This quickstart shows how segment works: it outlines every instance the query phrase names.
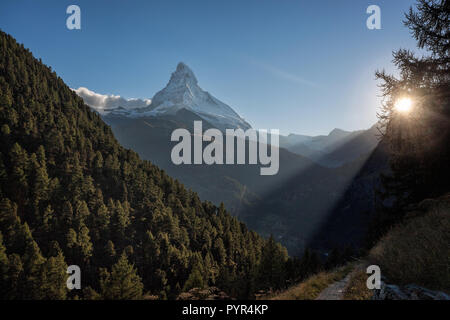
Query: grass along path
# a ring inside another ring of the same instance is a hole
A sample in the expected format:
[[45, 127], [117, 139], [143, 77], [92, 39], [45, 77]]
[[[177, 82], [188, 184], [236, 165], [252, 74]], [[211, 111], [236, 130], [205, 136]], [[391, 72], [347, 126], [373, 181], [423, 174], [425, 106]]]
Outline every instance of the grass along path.
[[349, 283], [352, 273], [350, 273], [344, 278], [340, 280], [333, 283], [323, 290], [315, 300], [343, 300], [344, 298], [344, 293]]
[[304, 281], [282, 292], [269, 297], [265, 297], [265, 299], [278, 300], [314, 300], [318, 298], [322, 292], [330, 286], [339, 281], [345, 278], [355, 267], [354, 263], [350, 263], [346, 265], [338, 268], [332, 271], [325, 272], [321, 272], [317, 274], [312, 276]]

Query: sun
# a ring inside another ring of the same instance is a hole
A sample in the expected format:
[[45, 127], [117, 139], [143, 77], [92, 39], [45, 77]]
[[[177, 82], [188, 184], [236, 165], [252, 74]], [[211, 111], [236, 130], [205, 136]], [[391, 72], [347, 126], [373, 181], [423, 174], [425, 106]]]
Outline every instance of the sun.
[[408, 113], [411, 111], [413, 103], [412, 99], [407, 97], [403, 97], [405, 98], [400, 98], [395, 104], [395, 108], [398, 112], [407, 114]]

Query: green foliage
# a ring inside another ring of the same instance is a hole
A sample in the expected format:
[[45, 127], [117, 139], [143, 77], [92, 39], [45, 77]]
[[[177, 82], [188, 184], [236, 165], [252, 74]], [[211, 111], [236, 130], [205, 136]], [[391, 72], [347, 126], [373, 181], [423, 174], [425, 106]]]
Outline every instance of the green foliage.
[[284, 268], [288, 257], [286, 249], [282, 248], [280, 244], [276, 243], [273, 238], [273, 236], [271, 236], [263, 247], [261, 263], [259, 269], [259, 280], [263, 287], [267, 289], [272, 288], [279, 289], [283, 287], [285, 283], [285, 270]]
[[113, 299], [132, 300], [141, 299], [142, 297], [143, 286], [141, 280], [136, 271], [133, 265], [129, 264], [128, 260], [124, 252], [117, 263], [113, 265], [111, 273], [102, 269], [100, 282], [101, 294], [104, 299], [112, 300]]
[[4, 295], [8, 292], [5, 292], [7, 287], [8, 287], [8, 278], [7, 276], [9, 268], [9, 264], [8, 257], [6, 253], [6, 248], [3, 243], [3, 237], [0, 231], [0, 292], [1, 296], [6, 296]]
[[43, 290], [45, 291], [45, 299], [62, 300], [66, 298], [67, 290], [66, 284], [67, 276], [67, 265], [64, 259], [64, 257], [61, 251], [59, 251], [58, 255], [48, 258], [44, 266]]
[[187, 291], [193, 288], [202, 288], [205, 286], [205, 282], [202, 275], [199, 270], [198, 268], [194, 268], [190, 274], [183, 288], [183, 291]]

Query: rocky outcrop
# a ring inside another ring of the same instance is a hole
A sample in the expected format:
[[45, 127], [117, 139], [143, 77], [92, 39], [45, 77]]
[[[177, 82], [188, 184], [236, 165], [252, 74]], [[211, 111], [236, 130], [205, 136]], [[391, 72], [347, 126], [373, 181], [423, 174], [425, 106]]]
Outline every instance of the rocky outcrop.
[[388, 284], [382, 281], [380, 290], [376, 290], [372, 299], [375, 300], [450, 300], [450, 295], [440, 291], [434, 291], [412, 284], [403, 286], [399, 286], [391, 284]]

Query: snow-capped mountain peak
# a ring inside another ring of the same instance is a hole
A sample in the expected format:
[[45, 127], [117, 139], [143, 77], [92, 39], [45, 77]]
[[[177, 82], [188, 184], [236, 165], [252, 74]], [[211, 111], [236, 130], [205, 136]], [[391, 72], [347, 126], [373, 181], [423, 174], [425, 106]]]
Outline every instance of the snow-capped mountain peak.
[[149, 108], [153, 113], [160, 114], [174, 114], [183, 108], [192, 111], [220, 129], [231, 128], [238, 128], [247, 129], [251, 126], [244, 120], [230, 107], [199, 87], [197, 79], [191, 69], [185, 64], [180, 62], [175, 70], [172, 74], [170, 79], [166, 87], [154, 95], [152, 102]]
[[199, 87], [197, 79], [192, 70], [181, 61], [177, 66], [165, 88], [156, 93], [152, 99], [147, 99], [143, 100], [137, 99], [124, 99], [119, 96], [107, 95], [102, 95], [91, 91], [85, 88], [81, 88], [74, 91], [83, 98], [85, 102], [95, 110], [105, 116], [124, 117], [130, 118], [151, 117], [155, 117], [167, 115], [176, 115], [180, 110], [185, 109], [190, 111], [220, 130], [241, 128], [246, 130], [252, 127], [230, 107]]

